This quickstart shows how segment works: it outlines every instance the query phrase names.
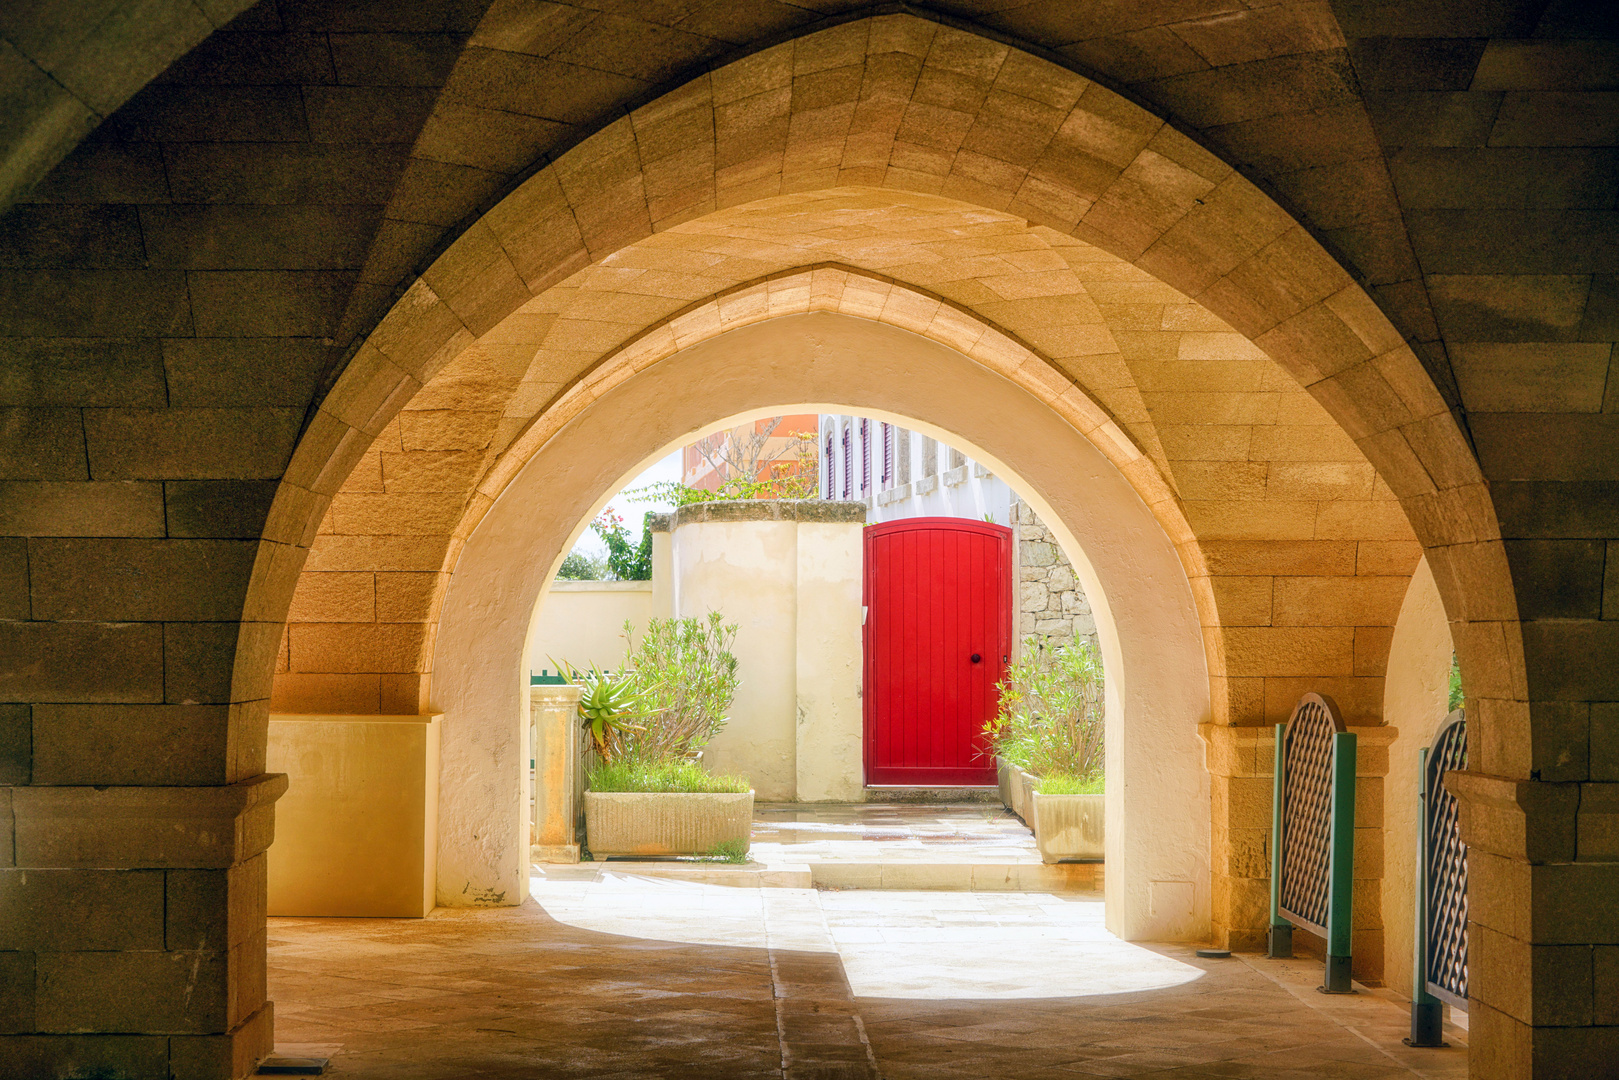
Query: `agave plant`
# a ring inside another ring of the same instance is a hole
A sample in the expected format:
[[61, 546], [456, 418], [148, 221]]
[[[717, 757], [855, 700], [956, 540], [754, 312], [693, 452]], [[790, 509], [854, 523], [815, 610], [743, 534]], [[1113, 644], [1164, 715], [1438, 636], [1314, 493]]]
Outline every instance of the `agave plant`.
[[563, 662], [557, 668], [568, 680], [583, 687], [578, 710], [603, 761], [612, 762], [622, 731], [639, 732], [643, 728], [628, 721], [639, 710], [642, 695], [637, 692], [634, 677], [627, 675], [615, 676], [592, 665], [587, 673]]

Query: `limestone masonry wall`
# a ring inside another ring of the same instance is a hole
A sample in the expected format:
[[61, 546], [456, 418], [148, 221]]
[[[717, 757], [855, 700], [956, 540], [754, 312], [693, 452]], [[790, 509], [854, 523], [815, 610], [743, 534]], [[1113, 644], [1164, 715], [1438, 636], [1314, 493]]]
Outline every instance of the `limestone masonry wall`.
[[1020, 653], [1023, 641], [1030, 636], [1045, 638], [1055, 644], [1066, 644], [1082, 638], [1097, 646], [1097, 627], [1088, 601], [1070, 563], [1053, 535], [1025, 501], [1017, 499], [1013, 506], [1014, 557], [1018, 581], [1016, 638], [1013, 655]]

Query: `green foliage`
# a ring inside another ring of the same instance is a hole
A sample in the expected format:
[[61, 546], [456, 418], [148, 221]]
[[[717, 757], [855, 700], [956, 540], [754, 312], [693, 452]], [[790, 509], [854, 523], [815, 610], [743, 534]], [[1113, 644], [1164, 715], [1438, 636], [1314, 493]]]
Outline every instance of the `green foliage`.
[[[740, 626], [725, 622], [720, 612], [710, 612], [706, 618], [652, 619], [625, 663], [641, 695], [636, 719], [642, 730], [626, 741], [626, 752], [644, 761], [694, 760], [702, 748], [723, 729], [739, 682], [737, 660], [731, 650]], [[625, 636], [634, 641], [633, 627], [626, 621]]]
[[726, 775], [718, 776], [708, 773], [697, 762], [674, 760], [650, 762], [626, 757], [611, 761], [598, 760], [589, 767], [587, 777], [589, 789], [598, 792], [636, 792], [741, 793], [750, 790], [750, 783], [743, 777]]
[[642, 535], [638, 543], [631, 541], [629, 531], [619, 516], [611, 510], [606, 510], [592, 522], [591, 526], [608, 550], [605, 562], [606, 573], [612, 580], [627, 581], [650, 580], [652, 538], [646, 515], [643, 519]]
[[1454, 653], [1453, 654], [1449, 677], [1448, 710], [1453, 711], [1463, 707], [1465, 697], [1463, 693], [1459, 663]]
[[984, 728], [997, 754], [1039, 776], [1066, 777], [1100, 781], [1104, 764], [1103, 703], [1104, 676], [1101, 663], [1092, 644], [1083, 640], [1070, 645], [1048, 646], [1043, 639], [1028, 637], [1021, 658], [1009, 667], [1005, 679], [996, 687], [1001, 697], [997, 714]]
[[557, 574], [558, 580], [602, 580], [606, 575], [607, 569], [605, 560], [593, 558], [584, 553], [575, 551], [566, 556]]
[[692, 487], [680, 482], [664, 481], [629, 490], [623, 493], [633, 501], [670, 503], [677, 507], [697, 503], [718, 501], [813, 498], [819, 489], [814, 475], [786, 474], [762, 481], [736, 477], [728, 478], [715, 490]]
[[[670, 763], [695, 762], [704, 746], [723, 728], [739, 682], [737, 661], [732, 649], [739, 626], [726, 623], [720, 613], [712, 612], [704, 619], [653, 619], [626, 659], [624, 668], [615, 675], [592, 669], [587, 672], [553, 660], [561, 674], [584, 689], [579, 708], [597, 754], [604, 763], [636, 763], [648, 767]], [[635, 641], [632, 624], [624, 624], [625, 639]]]
[[593, 665], [588, 672], [583, 672], [568, 663], [553, 661], [561, 674], [570, 681], [583, 687], [578, 709], [598, 753], [603, 761], [610, 762], [616, 757], [618, 748], [625, 738], [642, 730], [632, 722], [642, 702], [642, 695], [633, 677], [602, 672]]
[[733, 839], [720, 842], [703, 854], [710, 859], [735, 864], [743, 864], [749, 861], [749, 841], [740, 839]]
[[1054, 774], [1041, 777], [1036, 789], [1040, 794], [1055, 795], [1088, 795], [1104, 793], [1104, 777], [1100, 775], [1085, 778], [1064, 774]]

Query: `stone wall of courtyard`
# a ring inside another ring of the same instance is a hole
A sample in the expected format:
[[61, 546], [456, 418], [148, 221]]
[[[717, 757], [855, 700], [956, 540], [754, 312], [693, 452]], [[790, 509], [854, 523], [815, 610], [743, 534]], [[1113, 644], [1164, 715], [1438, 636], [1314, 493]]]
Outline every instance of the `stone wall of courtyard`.
[[1019, 653], [1024, 640], [1032, 636], [1044, 639], [1052, 644], [1068, 644], [1078, 639], [1088, 640], [1094, 648], [1097, 644], [1096, 624], [1086, 596], [1069, 561], [1052, 533], [1027, 503], [1019, 499], [1013, 505], [1014, 558], [1018, 579], [1016, 639], [1013, 652]]

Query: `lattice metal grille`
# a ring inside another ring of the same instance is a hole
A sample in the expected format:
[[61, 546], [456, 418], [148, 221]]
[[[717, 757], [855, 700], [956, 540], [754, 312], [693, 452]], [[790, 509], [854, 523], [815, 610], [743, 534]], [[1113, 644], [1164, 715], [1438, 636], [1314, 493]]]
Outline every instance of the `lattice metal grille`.
[[1424, 781], [1426, 798], [1427, 952], [1425, 959], [1425, 977], [1429, 993], [1465, 1009], [1468, 990], [1467, 891], [1467, 850], [1459, 834], [1457, 800], [1442, 784], [1444, 773], [1467, 768], [1466, 722], [1459, 710], [1437, 736], [1429, 755]]
[[1323, 699], [1311, 694], [1299, 703], [1287, 726], [1283, 748], [1283, 799], [1280, 892], [1281, 913], [1297, 924], [1325, 936], [1329, 905], [1333, 735], [1342, 728]]

